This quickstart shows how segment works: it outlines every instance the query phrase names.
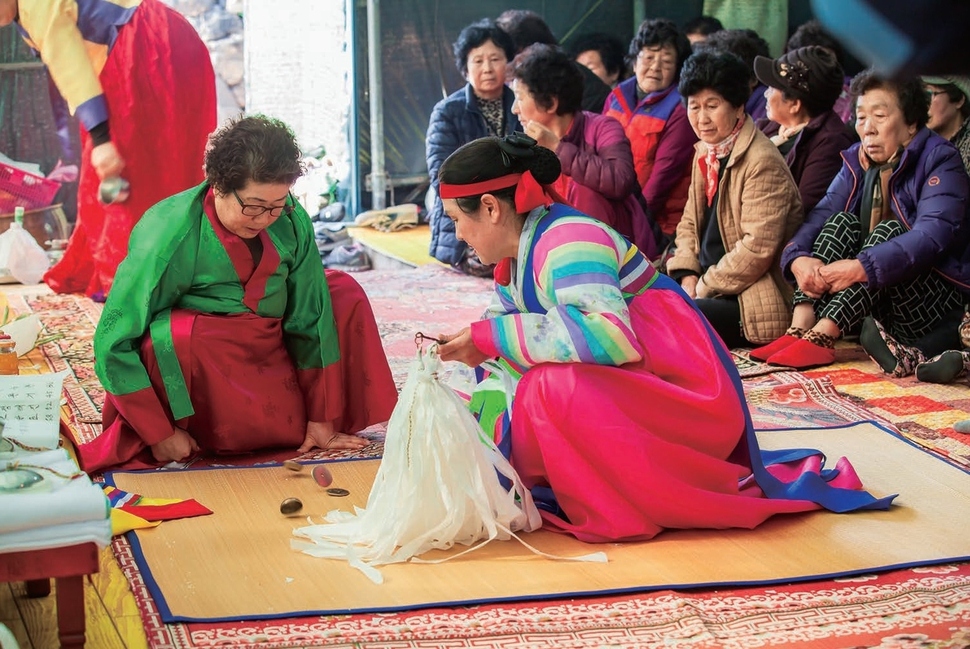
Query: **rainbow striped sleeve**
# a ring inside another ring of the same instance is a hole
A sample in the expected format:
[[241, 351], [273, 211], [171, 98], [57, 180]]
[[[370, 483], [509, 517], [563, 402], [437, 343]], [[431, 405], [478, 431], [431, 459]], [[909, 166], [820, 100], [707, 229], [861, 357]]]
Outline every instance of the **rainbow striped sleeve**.
[[539, 299], [548, 310], [545, 314], [526, 313], [501, 315], [476, 324], [472, 332], [475, 343], [483, 352], [501, 357], [524, 369], [545, 362], [581, 362], [608, 365], [619, 365], [640, 359], [643, 351], [630, 326], [629, 311], [620, 288], [619, 269], [625, 258], [626, 246], [599, 223], [585, 218], [557, 222], [546, 231], [535, 247], [533, 268], [524, 268], [522, 272], [531, 272], [535, 280]]

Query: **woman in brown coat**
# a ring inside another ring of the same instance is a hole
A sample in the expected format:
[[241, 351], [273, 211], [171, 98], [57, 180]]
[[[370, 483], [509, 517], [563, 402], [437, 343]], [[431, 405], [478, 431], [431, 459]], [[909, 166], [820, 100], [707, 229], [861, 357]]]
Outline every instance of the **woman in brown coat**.
[[760, 344], [782, 335], [790, 323], [791, 290], [780, 274], [778, 254], [802, 221], [803, 214], [798, 189], [785, 162], [774, 144], [757, 129], [743, 109], [749, 92], [747, 67], [731, 54], [701, 52], [691, 57], [684, 65], [679, 89], [686, 102], [689, 121], [699, 138], [692, 168], [692, 179], [684, 215], [677, 228], [675, 253], [667, 264], [667, 271], [695, 301], [729, 348]]

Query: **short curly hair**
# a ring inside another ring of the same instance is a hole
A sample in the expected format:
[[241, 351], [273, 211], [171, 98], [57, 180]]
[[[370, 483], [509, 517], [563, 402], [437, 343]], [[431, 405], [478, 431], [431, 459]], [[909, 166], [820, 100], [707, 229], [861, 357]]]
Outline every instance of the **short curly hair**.
[[263, 184], [279, 184], [292, 185], [305, 171], [301, 151], [292, 130], [282, 121], [262, 115], [235, 118], [210, 136], [204, 159], [204, 167], [207, 180], [220, 195], [244, 188], [250, 181]]
[[790, 37], [787, 42], [785, 48], [786, 53], [800, 48], [815, 45], [825, 47], [833, 52], [841, 66], [845, 67], [845, 53], [842, 46], [822, 25], [817, 19], [812, 19], [800, 25]]
[[573, 114], [581, 110], [583, 90], [583, 77], [578, 67], [560, 47], [544, 44], [534, 44], [517, 55], [511, 67], [513, 77], [526, 84], [537, 105], [544, 109], [548, 109], [558, 100], [557, 115]]
[[878, 74], [873, 68], [867, 68], [854, 77], [850, 86], [854, 104], [860, 96], [874, 89], [881, 89], [895, 94], [905, 121], [909, 126], [914, 124], [919, 128], [926, 126], [928, 119], [929, 102], [921, 78], [911, 77], [891, 80]]
[[597, 51], [608, 74], [617, 74], [622, 77], [625, 65], [624, 43], [614, 35], [600, 32], [581, 34], [569, 44], [568, 52], [574, 60], [581, 54], [588, 51]]
[[635, 59], [644, 48], [670, 46], [675, 50], [677, 59], [674, 79], [675, 83], [680, 77], [682, 66], [692, 52], [690, 43], [686, 36], [679, 30], [674, 22], [666, 19], [653, 19], [644, 21], [640, 26], [629, 47], [629, 56]]
[[510, 9], [501, 13], [496, 20], [496, 24], [509, 35], [514, 45], [514, 54], [519, 53], [527, 47], [537, 43], [553, 45], [558, 45], [558, 40], [552, 32], [548, 25], [536, 11], [517, 9]]
[[744, 106], [750, 95], [748, 71], [743, 61], [732, 53], [703, 50], [688, 58], [683, 69], [678, 89], [686, 106], [688, 99], [706, 89], [715, 91], [734, 107]]
[[497, 47], [503, 50], [507, 61], [511, 61], [515, 54], [515, 48], [512, 40], [507, 33], [500, 28], [493, 20], [485, 18], [466, 26], [460, 33], [453, 46], [453, 53], [458, 71], [464, 76], [467, 72], [467, 61], [469, 53], [489, 41], [493, 42]]
[[713, 51], [730, 53], [736, 56], [745, 64], [749, 77], [749, 81], [756, 80], [753, 67], [755, 56], [771, 57], [768, 44], [758, 33], [750, 29], [726, 29], [711, 34], [706, 40], [698, 44], [699, 51]]

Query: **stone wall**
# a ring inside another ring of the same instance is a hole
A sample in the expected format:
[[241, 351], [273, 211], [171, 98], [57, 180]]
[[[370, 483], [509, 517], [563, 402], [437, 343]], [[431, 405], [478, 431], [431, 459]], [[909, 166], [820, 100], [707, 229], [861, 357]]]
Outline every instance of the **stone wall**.
[[331, 179], [339, 181], [342, 189], [347, 189], [350, 166], [350, 109], [352, 86], [351, 65], [345, 0], [244, 0], [245, 30], [245, 76], [247, 111], [267, 114], [282, 119], [293, 128], [304, 151], [311, 152], [325, 150], [326, 154], [295, 187], [294, 191], [311, 213], [319, 209], [317, 197], [326, 191]]
[[311, 214], [319, 210], [334, 181], [339, 182], [341, 194], [347, 189], [350, 172], [351, 58], [345, 0], [163, 0], [182, 14], [193, 24], [208, 47], [216, 74], [219, 124], [241, 112], [266, 114], [283, 120], [293, 128], [302, 149], [310, 156], [308, 173], [293, 189]]

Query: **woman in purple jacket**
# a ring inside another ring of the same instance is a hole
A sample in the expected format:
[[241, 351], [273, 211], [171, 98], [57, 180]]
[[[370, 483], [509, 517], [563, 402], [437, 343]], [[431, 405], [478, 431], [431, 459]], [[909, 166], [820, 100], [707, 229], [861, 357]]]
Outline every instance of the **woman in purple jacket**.
[[658, 255], [656, 240], [642, 205], [631, 146], [620, 123], [610, 117], [580, 110], [582, 95], [582, 77], [566, 53], [556, 46], [536, 44], [520, 53], [512, 63], [512, 87], [515, 98], [512, 108], [527, 134], [544, 147], [556, 152], [562, 166], [562, 174], [554, 187], [571, 206], [606, 223], [629, 239], [651, 260]]
[[[943, 326], [950, 320], [958, 321], [970, 290], [970, 255], [967, 219], [969, 182], [956, 147], [926, 128], [928, 102], [919, 79], [889, 81], [868, 70], [857, 76], [851, 87], [857, 98], [856, 129], [862, 141], [841, 154], [845, 163], [826, 194], [782, 252], [782, 267], [787, 278], [797, 284], [792, 326], [784, 336], [751, 352], [752, 357], [773, 364], [805, 369], [834, 363], [834, 340], [862, 324], [861, 341], [868, 354], [887, 372], [900, 376], [911, 373], [924, 354], [929, 356], [959, 345], [954, 328]], [[941, 329], [955, 332], [950, 336], [938, 335]]]
[[855, 138], [832, 108], [842, 92], [844, 74], [835, 54], [825, 47], [809, 46], [791, 51], [774, 60], [761, 56], [754, 58], [754, 70], [757, 77], [766, 87], [767, 119], [757, 121], [758, 126], [773, 142], [785, 158], [799, 191], [804, 211], [809, 214], [825, 195], [828, 187], [842, 166], [839, 154], [853, 144]]

